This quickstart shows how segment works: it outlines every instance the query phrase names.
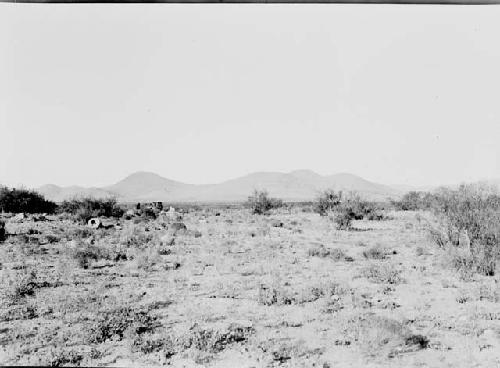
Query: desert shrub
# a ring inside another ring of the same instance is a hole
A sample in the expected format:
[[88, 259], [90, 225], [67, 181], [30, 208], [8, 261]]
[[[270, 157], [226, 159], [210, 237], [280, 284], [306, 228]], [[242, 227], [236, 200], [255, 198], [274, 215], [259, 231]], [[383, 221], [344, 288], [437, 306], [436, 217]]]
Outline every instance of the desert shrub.
[[308, 250], [308, 255], [311, 256], [316, 256], [322, 258], [331, 258], [336, 261], [345, 260], [346, 256], [345, 252], [342, 249], [338, 248], [327, 249], [324, 245], [319, 245]]
[[247, 205], [251, 210], [253, 214], [264, 214], [268, 213], [272, 209], [282, 207], [283, 203], [281, 199], [273, 198], [269, 197], [267, 191], [263, 190], [261, 191], [255, 190], [252, 195], [248, 197]]
[[145, 249], [147, 250], [142, 250], [137, 253], [134, 258], [135, 259], [135, 263], [138, 269], [146, 271], [150, 271], [161, 259], [158, 255], [158, 250], [150, 249]]
[[165, 357], [169, 358], [176, 354], [180, 347], [175, 339], [171, 336], [167, 334], [164, 335], [147, 333], [138, 335], [134, 338], [131, 344], [131, 348], [132, 352], [140, 352], [144, 354], [150, 354], [156, 352], [162, 352]]
[[427, 210], [431, 208], [435, 203], [436, 198], [434, 194], [428, 192], [418, 191], [409, 191], [402, 196], [400, 200], [393, 200], [392, 203], [393, 207], [397, 210], [408, 211]]
[[344, 206], [348, 205], [354, 219], [359, 220], [363, 219], [372, 220], [382, 220], [384, 217], [377, 205], [373, 202], [368, 201], [363, 199], [358, 193], [352, 192], [346, 199], [343, 204]]
[[91, 245], [85, 245], [75, 249], [72, 253], [72, 257], [77, 261], [79, 268], [87, 269], [91, 265], [92, 261], [96, 262], [102, 259], [109, 259], [109, 252], [97, 246]]
[[73, 199], [64, 201], [59, 207], [59, 211], [63, 213], [68, 213], [74, 215], [77, 220], [86, 223], [90, 218], [103, 216], [108, 217], [114, 217], [119, 218], [123, 216], [124, 212], [122, 208], [117, 203], [116, 198], [98, 199], [90, 197], [85, 197], [83, 198], [73, 198]]
[[497, 261], [500, 254], [500, 196], [495, 189], [484, 185], [471, 185], [462, 185], [456, 190], [442, 188], [436, 192], [434, 196], [435, 200], [433, 210], [443, 221], [447, 240], [452, 246], [459, 245], [460, 241], [459, 234], [466, 231], [470, 248], [470, 262], [466, 262], [466, 267], [470, 267], [474, 271], [486, 275], [494, 275]]
[[385, 263], [381, 264], [372, 264], [365, 267], [361, 270], [361, 274], [372, 282], [382, 284], [399, 284], [403, 282], [401, 275], [401, 270], [397, 269], [393, 264], [388, 264]]
[[353, 192], [350, 193], [346, 196], [344, 196], [342, 191], [337, 192], [333, 190], [326, 190], [319, 195], [315, 204], [315, 211], [324, 216], [333, 212], [333, 219], [336, 224], [338, 229], [343, 229], [347, 230], [351, 229], [352, 220], [359, 220], [363, 219], [372, 220], [382, 220], [384, 217], [377, 205], [375, 203], [364, 200], [357, 193]]
[[300, 288], [294, 288], [276, 283], [272, 284], [261, 284], [259, 289], [258, 302], [263, 305], [296, 305], [315, 301], [323, 297], [329, 297], [333, 295], [342, 295], [349, 291], [349, 287], [333, 281], [328, 282], [308, 285]]
[[382, 316], [375, 315], [374, 313], [352, 316], [347, 322], [344, 332], [348, 338], [357, 342], [362, 353], [371, 357], [378, 356], [393, 357], [399, 353], [408, 352], [413, 352], [418, 350], [427, 348], [429, 343], [429, 339], [422, 335], [413, 334], [411, 330], [405, 325], [399, 321]]
[[0, 187], [0, 212], [25, 213], [55, 213], [57, 206], [54, 202], [47, 200], [40, 194], [34, 191], [25, 189], [16, 189], [14, 188], [10, 189], [6, 187]]
[[191, 329], [189, 336], [187, 336], [185, 343], [185, 348], [189, 348], [192, 347], [201, 351], [213, 353], [221, 352], [229, 345], [247, 340], [250, 335], [254, 333], [254, 329], [251, 325], [236, 323], [224, 324], [212, 327], [208, 326], [204, 327], [196, 325]]
[[138, 225], [134, 225], [129, 227], [125, 228], [121, 235], [120, 239], [120, 243], [128, 247], [143, 248], [150, 244], [155, 238], [153, 232], [146, 231], [144, 227]]
[[156, 319], [150, 315], [148, 310], [139, 309], [137, 310], [129, 306], [124, 306], [103, 310], [98, 311], [94, 319], [90, 324], [86, 326], [86, 332], [87, 342], [92, 343], [102, 343], [108, 340], [113, 339], [123, 340], [126, 330], [134, 337], [143, 333], [150, 332], [153, 330]]
[[327, 189], [320, 193], [317, 198], [314, 204], [314, 210], [322, 216], [326, 216], [330, 212], [336, 210], [339, 205], [341, 204], [342, 200], [342, 191], [337, 192], [332, 189]]
[[30, 267], [25, 267], [20, 270], [5, 272], [2, 278], [3, 291], [5, 294], [6, 300], [12, 303], [17, 303], [26, 297], [34, 295], [35, 292], [38, 287], [38, 280], [36, 270]]
[[335, 214], [333, 219], [335, 223], [338, 230], [350, 230], [352, 227], [352, 221], [354, 217], [353, 213], [350, 210], [347, 206], [344, 206]]
[[365, 258], [368, 259], [382, 260], [386, 259], [387, 254], [387, 250], [386, 249], [378, 245], [363, 251], [362, 253]]

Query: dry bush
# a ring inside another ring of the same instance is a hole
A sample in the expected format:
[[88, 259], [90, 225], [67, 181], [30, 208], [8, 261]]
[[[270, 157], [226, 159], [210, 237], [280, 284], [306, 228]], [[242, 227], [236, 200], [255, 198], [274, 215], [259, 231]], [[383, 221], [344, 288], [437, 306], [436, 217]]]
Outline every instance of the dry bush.
[[184, 343], [184, 348], [194, 348], [201, 351], [212, 353], [217, 353], [222, 351], [229, 345], [236, 343], [240, 343], [245, 341], [255, 332], [253, 327], [249, 324], [231, 323], [222, 323], [211, 326], [202, 326], [195, 324], [192, 328]]
[[343, 250], [339, 248], [328, 249], [323, 245], [319, 245], [308, 250], [308, 255], [311, 256], [316, 256], [322, 258], [330, 258], [336, 261], [345, 260], [347, 256]]
[[352, 227], [353, 214], [352, 213], [348, 207], [343, 206], [340, 211], [336, 213], [334, 217], [334, 221], [338, 230], [350, 230]]
[[322, 216], [326, 216], [330, 212], [335, 211], [342, 201], [342, 191], [337, 192], [332, 189], [327, 189], [320, 193], [317, 198], [314, 204], [314, 210]]
[[25, 297], [34, 295], [36, 290], [39, 286], [39, 284], [36, 270], [32, 267], [24, 267], [19, 270], [14, 270], [4, 271], [2, 278], [3, 293], [5, 298], [4, 301], [10, 304], [22, 302]]
[[362, 276], [366, 277], [371, 281], [375, 283], [386, 284], [399, 284], [404, 281], [401, 275], [401, 270], [397, 269], [396, 266], [391, 263], [387, 263], [375, 264], [375, 263], [362, 268], [361, 272]]
[[259, 190], [255, 190], [252, 195], [248, 197], [247, 205], [251, 210], [253, 214], [260, 214], [260, 215], [269, 213], [271, 209], [282, 207], [283, 203], [281, 199], [272, 198], [268, 196], [268, 192], [264, 190], [260, 191]]
[[258, 302], [264, 305], [298, 305], [315, 301], [321, 298], [336, 295], [343, 295], [350, 290], [348, 287], [339, 283], [331, 281], [322, 283], [307, 285], [298, 288], [282, 285], [278, 283], [268, 284], [261, 284], [259, 291]]
[[400, 322], [383, 316], [379, 316], [372, 313], [366, 314], [356, 315], [347, 320], [344, 332], [348, 338], [356, 341], [362, 353], [370, 357], [392, 357], [401, 352], [413, 352], [418, 350], [427, 348], [429, 341], [425, 336], [413, 334], [409, 328]]
[[91, 266], [92, 262], [96, 262], [103, 259], [110, 259], [110, 252], [106, 249], [97, 246], [86, 244], [81, 244], [71, 252], [72, 258], [76, 260], [79, 267], [85, 269], [89, 268]]
[[363, 255], [366, 259], [383, 260], [387, 258], [388, 250], [380, 245], [376, 245], [362, 252]]
[[154, 327], [156, 319], [150, 315], [148, 309], [136, 308], [129, 305], [117, 307], [107, 309], [99, 310], [93, 315], [93, 319], [90, 323], [86, 325], [86, 342], [92, 344], [99, 344], [111, 339], [120, 340], [124, 338], [126, 332], [134, 338], [137, 335], [152, 331]]
[[[435, 195], [435, 201], [434, 212], [444, 220], [448, 243], [457, 246], [460, 242], [460, 234], [466, 230], [470, 249], [470, 255], [460, 256], [458, 262], [458, 269], [469, 268], [471, 272], [477, 272], [484, 275], [491, 276], [495, 274], [496, 266], [500, 253], [500, 196], [496, 190], [484, 185], [462, 185], [456, 190], [442, 188]], [[443, 243], [443, 230], [437, 238], [439, 244]], [[457, 264], [456, 260], [452, 259], [450, 263]], [[455, 253], [451, 252], [450, 256], [455, 257]]]
[[82, 198], [73, 198], [73, 199], [64, 201], [59, 207], [59, 211], [62, 213], [67, 213], [73, 215], [78, 222], [86, 223], [91, 217], [98, 217], [102, 216], [107, 217], [114, 217], [118, 218], [123, 217], [124, 211], [118, 204], [116, 198], [98, 199], [90, 197], [84, 197]]

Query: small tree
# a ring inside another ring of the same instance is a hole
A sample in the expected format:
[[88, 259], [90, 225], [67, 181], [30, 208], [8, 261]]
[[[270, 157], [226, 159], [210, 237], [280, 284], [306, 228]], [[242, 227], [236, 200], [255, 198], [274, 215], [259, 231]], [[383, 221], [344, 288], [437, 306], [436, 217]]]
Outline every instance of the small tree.
[[267, 191], [263, 190], [259, 191], [260, 190], [254, 190], [253, 194], [248, 197], [247, 205], [251, 209], [253, 214], [264, 214], [268, 213], [271, 209], [276, 208], [283, 206], [283, 203], [281, 199], [273, 198], [269, 197]]

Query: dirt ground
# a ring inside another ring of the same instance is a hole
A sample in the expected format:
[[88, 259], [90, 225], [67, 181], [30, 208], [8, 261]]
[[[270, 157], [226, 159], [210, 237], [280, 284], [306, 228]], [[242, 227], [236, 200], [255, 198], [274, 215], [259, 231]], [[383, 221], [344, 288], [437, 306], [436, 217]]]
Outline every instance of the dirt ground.
[[[464, 280], [447, 262], [446, 252], [429, 239], [427, 227], [433, 220], [429, 214], [421, 212], [385, 212], [388, 219], [381, 221], [354, 221], [353, 231], [338, 230], [329, 218], [297, 208], [290, 210], [280, 209], [267, 216], [251, 215], [247, 209], [218, 210], [207, 208], [184, 214], [182, 219], [120, 220], [120, 228], [92, 229], [57, 216], [38, 221], [7, 219], [6, 231], [13, 235], [0, 245], [0, 365], [49, 365], [218, 367], [500, 367], [500, 288], [497, 277], [476, 276]], [[173, 222], [183, 222], [187, 229]]]

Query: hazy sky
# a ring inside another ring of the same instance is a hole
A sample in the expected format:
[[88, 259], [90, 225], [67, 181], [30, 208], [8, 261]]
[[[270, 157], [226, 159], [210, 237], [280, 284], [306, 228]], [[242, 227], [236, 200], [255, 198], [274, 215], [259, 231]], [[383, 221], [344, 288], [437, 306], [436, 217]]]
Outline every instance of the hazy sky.
[[153, 171], [165, 177], [191, 183], [213, 183], [257, 171], [288, 171], [305, 168], [324, 174], [350, 172], [381, 183], [440, 184], [500, 176], [500, 6], [318, 5], [36, 5], [0, 3], [0, 182], [10, 185], [73, 184], [101, 186], [111, 184], [138, 170]]

